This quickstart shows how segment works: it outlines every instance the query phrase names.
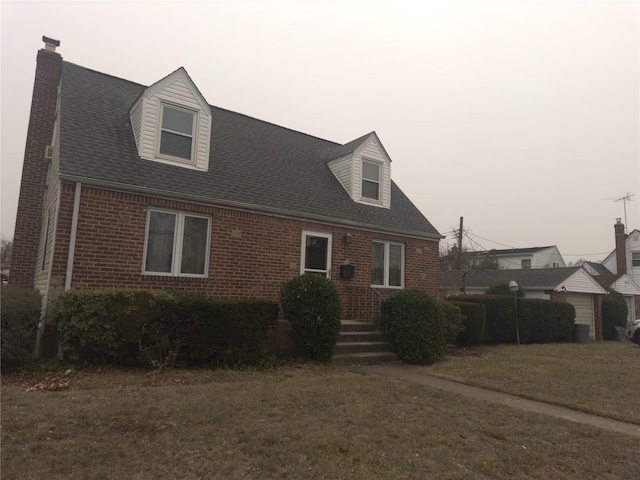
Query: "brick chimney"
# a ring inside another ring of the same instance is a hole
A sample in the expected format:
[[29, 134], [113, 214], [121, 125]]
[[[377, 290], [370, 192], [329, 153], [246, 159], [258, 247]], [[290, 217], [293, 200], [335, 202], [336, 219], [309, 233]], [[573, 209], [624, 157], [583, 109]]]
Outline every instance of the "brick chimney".
[[626, 255], [625, 238], [626, 238], [624, 225], [621, 221], [621, 218], [617, 218], [614, 226], [615, 234], [615, 244], [616, 264], [617, 274], [627, 274]]
[[28, 129], [14, 236], [10, 277], [10, 284], [33, 289], [41, 228], [43, 204], [48, 166], [45, 156], [46, 147], [51, 144], [53, 136], [57, 98], [62, 62], [62, 57], [54, 50], [60, 45], [59, 41], [42, 36], [45, 47], [38, 51], [34, 84]]

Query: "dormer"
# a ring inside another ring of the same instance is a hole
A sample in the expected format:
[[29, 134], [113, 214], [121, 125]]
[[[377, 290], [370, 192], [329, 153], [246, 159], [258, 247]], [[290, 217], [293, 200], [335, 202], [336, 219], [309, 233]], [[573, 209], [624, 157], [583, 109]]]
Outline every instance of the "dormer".
[[391, 160], [381, 143], [376, 133], [373, 132], [339, 147], [332, 151], [327, 162], [328, 166], [352, 199], [356, 202], [384, 208], [390, 208], [391, 184], [390, 168]]
[[143, 159], [204, 171], [208, 170], [211, 127], [212, 120], [210, 107], [183, 67], [145, 89], [129, 110], [130, 118], [139, 156]]

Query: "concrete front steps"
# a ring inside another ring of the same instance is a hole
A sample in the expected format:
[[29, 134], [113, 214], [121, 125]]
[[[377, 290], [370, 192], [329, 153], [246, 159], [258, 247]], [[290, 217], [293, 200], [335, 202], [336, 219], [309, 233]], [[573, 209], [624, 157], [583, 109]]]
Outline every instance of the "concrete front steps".
[[398, 360], [397, 356], [389, 350], [389, 345], [384, 340], [383, 334], [376, 331], [374, 325], [355, 321], [343, 320], [341, 323], [340, 335], [334, 351], [333, 360], [333, 364], [341, 366], [350, 365], [367, 365], [387, 363]]

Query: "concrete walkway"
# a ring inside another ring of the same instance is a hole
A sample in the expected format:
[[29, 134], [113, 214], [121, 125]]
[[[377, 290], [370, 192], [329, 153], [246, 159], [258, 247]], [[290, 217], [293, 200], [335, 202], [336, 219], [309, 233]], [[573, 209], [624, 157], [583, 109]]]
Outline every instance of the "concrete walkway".
[[571, 421], [590, 425], [600, 428], [640, 437], [640, 426], [578, 411], [563, 407], [541, 402], [529, 400], [519, 397], [459, 383], [420, 373], [399, 363], [392, 364], [352, 366], [344, 367], [349, 371], [361, 374], [382, 376], [396, 378], [437, 389], [461, 395], [476, 400], [503, 405], [522, 410], [555, 417]]

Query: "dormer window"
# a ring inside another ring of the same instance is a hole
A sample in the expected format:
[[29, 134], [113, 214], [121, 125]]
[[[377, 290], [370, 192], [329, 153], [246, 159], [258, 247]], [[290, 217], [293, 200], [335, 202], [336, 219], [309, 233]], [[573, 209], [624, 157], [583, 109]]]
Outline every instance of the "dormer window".
[[354, 201], [374, 207], [390, 209], [391, 205], [391, 161], [387, 153], [374, 132], [337, 147], [328, 154], [327, 164], [339, 182]]
[[211, 108], [183, 68], [179, 69], [144, 90], [132, 105], [129, 111], [132, 130], [140, 158], [146, 160], [201, 171], [207, 171], [209, 167], [210, 146], [212, 122]]
[[362, 165], [362, 197], [372, 200], [379, 201], [380, 199], [380, 169], [381, 165], [379, 163], [363, 160]]
[[159, 154], [191, 161], [192, 159], [193, 143], [195, 119], [196, 113], [188, 110], [162, 104], [162, 118], [159, 150]]

